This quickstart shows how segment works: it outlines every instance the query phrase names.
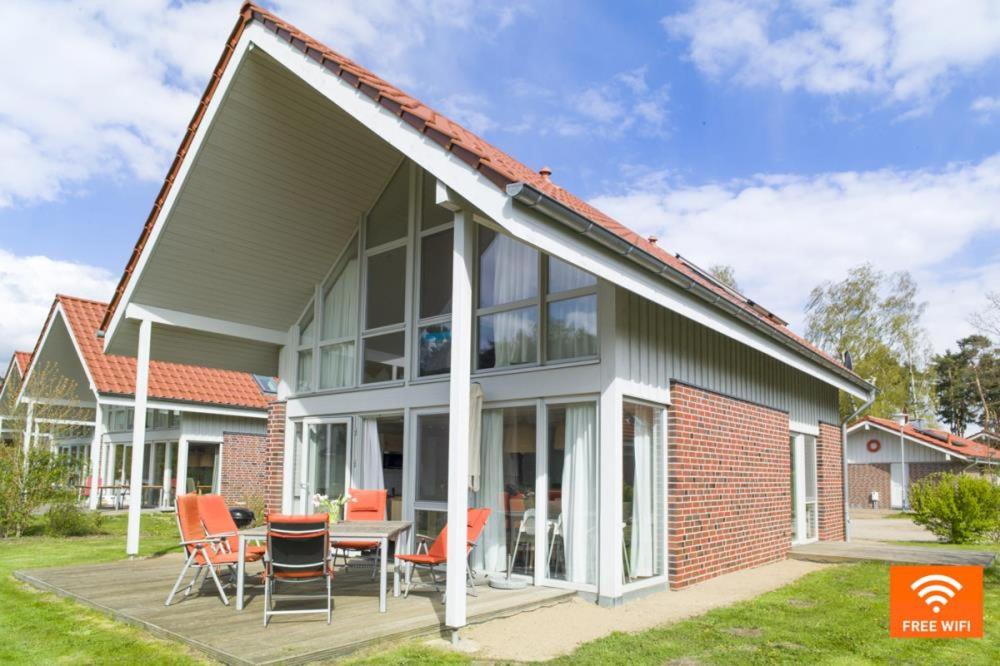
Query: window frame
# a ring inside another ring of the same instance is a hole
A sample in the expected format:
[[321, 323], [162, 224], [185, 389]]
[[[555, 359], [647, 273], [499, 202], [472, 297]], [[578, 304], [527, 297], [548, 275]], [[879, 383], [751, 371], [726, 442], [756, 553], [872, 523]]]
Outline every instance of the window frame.
[[[475, 258], [472, 285], [474, 300], [472, 330], [472, 374], [504, 373], [531, 368], [567, 365], [600, 360], [601, 324], [599, 314], [600, 307], [599, 288], [600, 280], [595, 274], [593, 285], [549, 294], [549, 279], [548, 272], [550, 256], [537, 248], [538, 292], [534, 297], [503, 304], [484, 307], [479, 306], [479, 292], [481, 267], [479, 245], [480, 235], [483, 229], [507, 236], [518, 243], [528, 244], [498, 228], [477, 222], [474, 237]], [[479, 368], [479, 345], [480, 321], [482, 317], [504, 312], [511, 312], [534, 306], [537, 318], [535, 362], [488, 368]], [[548, 307], [550, 303], [565, 301], [594, 295], [597, 308], [596, 352], [591, 355], [554, 359], [548, 357]], [[578, 270], [594, 275], [575, 266]]]
[[357, 306], [359, 313], [361, 309], [361, 293], [360, 289], [361, 281], [362, 262], [359, 249], [361, 235], [357, 230], [351, 237], [347, 244], [320, 285], [315, 301], [317, 305], [315, 315], [318, 319], [314, 339], [314, 368], [315, 386], [311, 388], [313, 392], [343, 390], [357, 386], [357, 373], [352, 369], [350, 382], [345, 386], [321, 387], [321, 356], [323, 349], [352, 342], [355, 347], [355, 369], [358, 364], [360, 320], [353, 335], [327, 339], [323, 338], [323, 322], [326, 292], [331, 289], [342, 274], [347, 265], [352, 259], [358, 262], [358, 272], [355, 292], [358, 299]]
[[412, 317], [414, 323], [412, 334], [412, 354], [409, 360], [411, 381], [422, 382], [447, 380], [451, 372], [424, 375], [420, 373], [419, 361], [420, 341], [420, 330], [425, 327], [452, 323], [454, 313], [424, 317], [420, 316], [423, 258], [423, 242], [425, 238], [449, 231], [454, 232], [454, 220], [425, 229], [422, 228], [423, 216], [423, 179], [431, 177], [429, 172], [421, 170], [416, 177], [413, 205], [415, 213], [414, 228], [415, 232], [413, 278], [414, 291]]

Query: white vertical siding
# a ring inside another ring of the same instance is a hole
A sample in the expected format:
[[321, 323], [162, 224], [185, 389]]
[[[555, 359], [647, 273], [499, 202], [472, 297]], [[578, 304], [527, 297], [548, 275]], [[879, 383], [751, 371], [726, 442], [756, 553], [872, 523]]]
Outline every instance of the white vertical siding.
[[839, 423], [837, 389], [733, 340], [625, 290], [618, 289], [616, 300], [618, 376], [646, 385], [667, 387], [672, 379], [788, 412], [792, 420], [807, 423], [825, 422]]
[[266, 433], [266, 419], [256, 419], [186, 412], [182, 414], [181, 431], [184, 437], [192, 441], [196, 441], [200, 438], [208, 438], [215, 440], [222, 437], [224, 432], [234, 432], [260, 434]]
[[[867, 430], [860, 428], [848, 435], [848, 462], [861, 464], [872, 463], [902, 463], [900, 440], [899, 435], [872, 427]], [[905, 462], [909, 463], [930, 462], [943, 462], [947, 460], [947, 454], [911, 441], [905, 441]], [[873, 439], [877, 439], [881, 445], [877, 452], [870, 452], [867, 448], [867, 442]]]

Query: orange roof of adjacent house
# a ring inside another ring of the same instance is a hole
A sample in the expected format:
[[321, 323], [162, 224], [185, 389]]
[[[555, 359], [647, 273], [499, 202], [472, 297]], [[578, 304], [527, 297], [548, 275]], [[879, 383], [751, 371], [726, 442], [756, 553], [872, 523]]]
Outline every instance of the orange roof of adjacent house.
[[32, 356], [32, 352], [20, 351], [14, 351], [14, 360], [22, 377], [23, 377], [30, 363]]
[[502, 190], [509, 184], [523, 182], [666, 264], [689, 279], [707, 288], [806, 350], [816, 354], [842, 370], [848, 370], [841, 362], [790, 330], [784, 323], [761, 312], [753, 302], [738, 297], [674, 255], [665, 251], [636, 232], [551, 181], [547, 174], [538, 173], [467, 129], [263, 8], [248, 2], [243, 7], [189, 126], [143, 228], [100, 326], [104, 331], [110, 323], [190, 146], [242, 33], [252, 21], [258, 21], [266, 28], [289, 42], [334, 75], [338, 76], [481, 173]]
[[894, 420], [870, 416], [866, 417], [857, 423], [866, 421], [879, 426], [898, 432], [902, 431], [905, 436], [955, 453], [966, 457], [1000, 459], [1000, 451], [993, 449], [986, 445], [966, 438], [957, 436], [942, 430], [927, 428], [917, 428], [914, 424], [910, 423], [903, 425]]
[[[154, 360], [149, 363], [148, 397], [158, 399], [257, 409], [266, 409], [270, 401], [267, 395], [262, 392], [254, 376], [250, 373]], [[57, 295], [46, 323], [46, 329], [58, 303], [61, 307], [68, 326], [98, 393], [122, 395], [135, 395], [136, 358], [104, 353], [102, 341], [97, 336], [102, 317], [107, 308], [106, 303], [62, 295]]]

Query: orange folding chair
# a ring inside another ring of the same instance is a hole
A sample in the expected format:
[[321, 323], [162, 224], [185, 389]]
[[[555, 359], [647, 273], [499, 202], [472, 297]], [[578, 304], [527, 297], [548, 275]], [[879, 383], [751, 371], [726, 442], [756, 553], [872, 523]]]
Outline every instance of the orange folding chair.
[[[387, 490], [364, 490], [351, 488], [348, 493], [350, 499], [345, 506], [345, 521], [380, 521], [385, 520], [387, 501]], [[373, 580], [378, 570], [379, 560], [375, 557], [381, 544], [377, 541], [353, 540], [342, 540], [331, 543], [334, 550], [334, 562], [336, 562], [336, 554], [338, 550], [344, 561], [345, 566], [348, 566], [347, 551], [358, 551], [371, 562], [371, 576]]]
[[[411, 585], [412, 572], [415, 567], [429, 568], [435, 591], [440, 592], [439, 582], [437, 576], [436, 567], [447, 562], [447, 553], [448, 525], [446, 524], [437, 537], [432, 543], [429, 537], [422, 535], [416, 535], [419, 542], [416, 554], [400, 554], [395, 557], [408, 564], [404, 597], [408, 595]], [[478, 540], [491, 512], [490, 508], [469, 508], [467, 522], [467, 559], [469, 557]], [[472, 573], [471, 562], [467, 562], [466, 572], [469, 585], [473, 596], [477, 596], [475, 589], [474, 577]]]
[[[238, 554], [227, 550], [225, 546], [226, 537], [209, 537], [206, 533], [198, 511], [198, 496], [188, 493], [177, 498], [177, 520], [182, 546], [187, 557], [179, 576], [164, 604], [169, 605], [180, 587], [189, 568], [195, 567], [196, 571], [195, 576], [185, 589], [184, 596], [188, 596], [207, 570], [214, 581], [223, 603], [228, 605], [228, 600], [217, 572], [220, 567], [228, 568], [232, 580], [235, 580], [235, 566], [237, 562]], [[260, 559], [260, 554], [253, 558]]]
[[[211, 538], [223, 538], [222, 545], [226, 552], [238, 553], [238, 529], [221, 495], [210, 495], [197, 495], [198, 511], [207, 536]], [[247, 561], [259, 560], [264, 554], [267, 549], [263, 546], [255, 546], [247, 545], [245, 550]]]

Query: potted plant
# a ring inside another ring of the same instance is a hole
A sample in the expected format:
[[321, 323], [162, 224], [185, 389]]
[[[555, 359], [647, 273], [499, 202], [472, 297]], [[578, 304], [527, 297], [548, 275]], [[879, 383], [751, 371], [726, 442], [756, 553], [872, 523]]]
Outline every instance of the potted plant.
[[328, 513], [330, 522], [337, 523], [341, 521], [343, 506], [352, 498], [346, 493], [332, 499], [326, 495], [315, 494], [312, 499], [313, 506], [318, 510]]

